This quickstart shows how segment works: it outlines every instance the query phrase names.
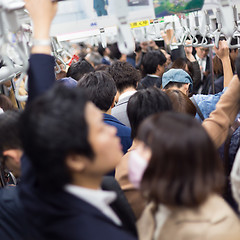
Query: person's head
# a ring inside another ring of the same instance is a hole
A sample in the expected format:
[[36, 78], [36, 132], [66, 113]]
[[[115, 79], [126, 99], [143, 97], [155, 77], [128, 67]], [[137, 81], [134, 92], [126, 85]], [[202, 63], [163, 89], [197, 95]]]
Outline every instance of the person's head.
[[171, 56], [165, 49], [161, 48], [160, 50], [164, 55], [166, 58], [166, 66], [170, 66], [171, 62], [172, 64]]
[[162, 81], [162, 88], [165, 89], [176, 89], [181, 91], [185, 94], [187, 95], [190, 87], [190, 91], [192, 89], [193, 83], [192, 79], [189, 74], [185, 71], [181, 69], [171, 69], [169, 70], [163, 74]]
[[179, 90], [171, 90], [169, 89], [165, 91], [165, 92], [171, 100], [173, 109], [175, 112], [179, 112], [188, 114], [194, 117], [195, 117], [196, 113], [196, 108], [190, 99], [183, 93]]
[[102, 57], [106, 56], [110, 56], [111, 51], [110, 50], [108, 47], [104, 48], [103, 48], [101, 44], [99, 44], [98, 51], [98, 52]]
[[94, 69], [92, 65], [84, 59], [82, 59], [75, 63], [72, 63], [67, 72], [67, 73], [66, 77], [70, 77], [78, 81], [85, 75], [83, 74], [89, 73], [94, 71]]
[[67, 77], [60, 79], [56, 81], [56, 84], [63, 85], [63, 86], [73, 88], [77, 86], [77, 81], [70, 77]]
[[143, 89], [138, 91], [133, 95], [130, 98], [128, 102], [127, 109], [127, 113], [129, 120], [131, 128], [131, 136], [133, 140], [136, 137], [138, 129], [142, 121], [149, 116], [156, 113], [172, 110], [172, 105], [170, 100], [168, 97], [164, 92], [157, 88], [151, 87], [152, 88]]
[[55, 87], [35, 100], [27, 106], [20, 119], [20, 129], [23, 146], [25, 152], [32, 164], [34, 169], [39, 187], [46, 191], [56, 191], [62, 189], [64, 185], [69, 183], [87, 187], [91, 185], [96, 187], [93, 182], [99, 182], [102, 176], [115, 168], [122, 156], [120, 140], [116, 136], [116, 129], [104, 123], [102, 113], [88, 100], [87, 95], [81, 88], [66, 88], [62, 86], [55, 86]]
[[[223, 68], [222, 61], [216, 56], [214, 56], [213, 61], [213, 67], [214, 75], [216, 75], [218, 77], [223, 76]], [[235, 67], [234, 62], [230, 54], [230, 60], [233, 73], [235, 72]]]
[[101, 57], [100, 53], [92, 51], [93, 52], [88, 53], [85, 58], [90, 64], [94, 67], [101, 64], [102, 62], [102, 55]]
[[9, 110], [2, 114], [0, 114], [0, 156], [1, 162], [3, 165], [5, 167], [14, 174], [15, 177], [19, 177], [21, 172], [20, 168], [21, 162], [20, 164], [20, 159], [22, 155], [22, 145], [19, 130], [19, 125], [18, 125], [21, 112], [16, 110]]
[[141, 76], [138, 70], [137, 70], [130, 64], [126, 62], [123, 62], [117, 61], [111, 65], [108, 70], [108, 72], [112, 77], [114, 80], [116, 84], [117, 89], [120, 94], [126, 89], [128, 88], [132, 88], [136, 89], [137, 87], [137, 85], [141, 78]]
[[85, 75], [78, 83], [78, 87], [83, 88], [81, 89], [86, 89], [88, 96], [89, 100], [91, 100], [98, 108], [104, 112], [106, 112], [111, 108], [114, 106], [114, 99], [117, 92], [116, 84], [111, 76], [111, 75], [106, 72], [102, 71], [98, 71], [96, 72], [90, 73]]
[[165, 68], [166, 58], [163, 53], [159, 50], [155, 50], [153, 51], [148, 51], [143, 57], [142, 62], [143, 72], [146, 74], [155, 74], [161, 77], [164, 72]]
[[14, 108], [14, 107], [11, 101], [8, 97], [3, 94], [0, 94], [0, 107], [4, 110], [2, 111], [13, 110]]
[[187, 72], [190, 76], [192, 78], [193, 78], [194, 72], [193, 66], [192, 62], [191, 62], [186, 58], [177, 58], [173, 63], [171, 67], [171, 68], [176, 69], [182, 69]]
[[[230, 55], [231, 58], [234, 63], [235, 63], [236, 60], [238, 56], [238, 51], [239, 53], [238, 48], [234, 48], [236, 49], [229, 49]], [[235, 45], [238, 44], [238, 39], [236, 38], [232, 38], [231, 43], [231, 45]]]
[[205, 58], [208, 54], [209, 52], [209, 48], [199, 47], [197, 47], [195, 48], [197, 56], [201, 59]]
[[207, 133], [198, 121], [187, 115], [172, 112], [162, 113], [150, 117], [143, 122], [140, 127], [137, 136], [137, 140], [144, 143], [147, 147], [151, 149], [151, 157], [142, 179], [141, 186], [143, 193], [147, 195], [148, 199], [155, 202], [157, 204], [161, 203], [173, 207], [197, 207], [205, 201], [210, 194], [220, 192], [224, 183], [224, 177], [222, 164], [214, 145]]

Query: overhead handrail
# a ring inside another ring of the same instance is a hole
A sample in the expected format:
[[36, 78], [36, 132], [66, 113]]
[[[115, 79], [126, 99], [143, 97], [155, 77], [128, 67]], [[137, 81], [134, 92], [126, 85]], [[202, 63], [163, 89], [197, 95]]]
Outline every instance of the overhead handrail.
[[[0, 3], [0, 43], [1, 47], [0, 49], [1, 55], [5, 65], [6, 65], [6, 69], [0, 71], [0, 79], [1, 83], [5, 81], [8, 81], [10, 76], [11, 76], [17, 72], [25, 72], [28, 68], [28, 58], [25, 53], [20, 43], [19, 39], [17, 39], [16, 43], [12, 43], [9, 39], [9, 33], [15, 34], [16, 33], [22, 31], [21, 27], [19, 24], [15, 10], [18, 10], [23, 8], [24, 7], [24, 3], [22, 2], [10, 1], [1, 0]], [[21, 66], [14, 64], [13, 62], [9, 57], [7, 51], [7, 47], [10, 47], [9, 46], [17, 53], [22, 63]]]

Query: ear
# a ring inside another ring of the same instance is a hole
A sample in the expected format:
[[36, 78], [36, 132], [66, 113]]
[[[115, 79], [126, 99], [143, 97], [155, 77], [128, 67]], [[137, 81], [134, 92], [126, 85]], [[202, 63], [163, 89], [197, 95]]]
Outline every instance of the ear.
[[[117, 94], [116, 94], [113, 100], [112, 104], [110, 108], [112, 109], [115, 105], [116, 99]], [[117, 91], [117, 93], [118, 93], [118, 92]]]
[[67, 156], [66, 161], [66, 163], [67, 167], [71, 170], [69, 171], [76, 172], [80, 172], [84, 171], [85, 167], [86, 169], [87, 163], [89, 160], [84, 156], [76, 154], [71, 154]]
[[22, 151], [18, 149], [11, 149], [3, 151], [3, 156], [13, 159], [15, 163], [20, 164], [20, 160], [22, 155]]

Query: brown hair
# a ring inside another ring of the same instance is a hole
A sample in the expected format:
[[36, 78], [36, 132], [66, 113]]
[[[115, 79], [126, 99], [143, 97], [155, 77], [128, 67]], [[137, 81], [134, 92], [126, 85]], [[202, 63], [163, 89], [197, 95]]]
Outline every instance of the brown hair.
[[195, 117], [196, 113], [196, 108], [190, 99], [183, 93], [179, 90], [173, 90], [167, 89], [165, 92], [168, 96], [170, 99], [172, 103], [172, 106], [174, 111], [188, 114], [194, 117]]
[[4, 112], [8, 110], [14, 110], [14, 107], [10, 99], [6, 96], [2, 94], [0, 94], [0, 106], [3, 110]]
[[[213, 69], [214, 73], [217, 77], [217, 78], [221, 76], [223, 76], [224, 72], [223, 74], [223, 68], [222, 61], [217, 57], [219, 56], [214, 56], [213, 61]], [[229, 54], [231, 66], [233, 73], [235, 72], [235, 64], [231, 56]]]
[[177, 206], [196, 207], [203, 203], [211, 193], [217, 192], [221, 192], [224, 182], [224, 178], [222, 165], [214, 145], [210, 138], [199, 122], [191, 117], [185, 114], [169, 112], [152, 115], [144, 121], [140, 127], [137, 137], [138, 140], [142, 141], [152, 149], [152, 156], [142, 179], [141, 188], [144, 194], [147, 194], [148, 200], [155, 202], [157, 204], [161, 203], [170, 206]]

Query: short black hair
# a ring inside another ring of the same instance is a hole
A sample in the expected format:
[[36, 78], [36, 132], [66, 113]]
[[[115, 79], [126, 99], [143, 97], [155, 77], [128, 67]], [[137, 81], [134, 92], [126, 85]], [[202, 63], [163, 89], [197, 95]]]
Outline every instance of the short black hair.
[[87, 90], [88, 98], [101, 110], [106, 112], [111, 106], [114, 100], [117, 90], [116, 85], [111, 75], [106, 72], [102, 71], [97, 71], [85, 75], [78, 83], [78, 87], [82, 88]]
[[67, 77], [71, 77], [77, 81], [79, 81], [86, 73], [93, 72], [94, 70], [93, 66], [87, 61], [84, 59], [80, 59], [78, 62], [74, 63], [72, 63], [67, 72]]
[[111, 65], [108, 69], [108, 71], [113, 78], [116, 84], [116, 86], [118, 90], [120, 93], [124, 91], [126, 88], [131, 87], [135, 88], [136, 90], [137, 84], [141, 79], [141, 75], [138, 70], [135, 69], [131, 64], [126, 62], [117, 61]]
[[170, 100], [168, 96], [161, 90], [157, 88], [151, 87], [149, 88], [140, 90], [130, 97], [127, 107], [127, 113], [129, 120], [131, 128], [131, 136], [133, 140], [136, 137], [138, 129], [142, 121], [149, 116], [156, 113], [172, 110], [172, 105]]
[[185, 114], [170, 112], [166, 112], [151, 116], [143, 122], [138, 131], [137, 139], [144, 142], [152, 150], [152, 155], [142, 179], [141, 188], [148, 200], [156, 203], [154, 204], [165, 204], [174, 207], [196, 207], [200, 205], [213, 193], [220, 193], [224, 184], [224, 178], [223, 167], [214, 144], [205, 130], [197, 120]]
[[19, 130], [19, 120], [21, 113], [21, 111], [17, 110], [8, 110], [0, 115], [0, 156], [2, 157], [3, 155], [3, 151], [11, 149], [22, 149], [22, 145]]
[[163, 66], [166, 62], [166, 58], [164, 54], [159, 50], [152, 50], [154, 51], [149, 51], [145, 54], [144, 55], [142, 61], [143, 70], [145, 74], [154, 74], [156, 72], [158, 65], [159, 65]]
[[67, 88], [61, 85], [57, 85], [28, 105], [26, 107], [20, 118], [20, 132], [24, 151], [29, 158], [35, 170], [38, 184], [43, 191], [51, 190], [52, 191], [60, 190], [66, 184], [71, 182], [71, 176], [65, 162], [66, 158], [69, 154], [77, 154], [86, 156], [90, 159], [94, 159], [94, 153], [88, 140], [88, 126], [85, 117], [85, 110], [88, 100], [84, 91], [78, 88]]
[[102, 48], [104, 47], [100, 44], [99, 44], [98, 48], [98, 52], [103, 58], [105, 50], [107, 48]]
[[168, 89], [174, 87], [180, 88], [185, 84], [187, 83], [183, 83], [175, 82], [172, 81], [168, 83], [164, 88], [164, 89]]

